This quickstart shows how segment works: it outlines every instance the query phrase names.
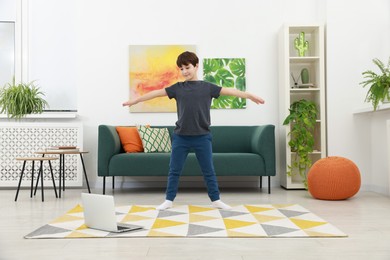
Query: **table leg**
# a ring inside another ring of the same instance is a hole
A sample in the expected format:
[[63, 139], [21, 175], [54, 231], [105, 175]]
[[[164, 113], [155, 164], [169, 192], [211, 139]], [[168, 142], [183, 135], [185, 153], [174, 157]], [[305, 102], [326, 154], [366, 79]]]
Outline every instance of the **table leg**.
[[18, 195], [20, 189], [21, 183], [23, 176], [25, 168], [26, 162], [25, 160], [23, 163], [23, 164], [20, 178], [16, 194], [15, 199], [15, 201], [17, 201]]
[[62, 173], [63, 181], [63, 185], [62, 187], [64, 192], [65, 190], [65, 154], [61, 155], [63, 156], [63, 161], [62, 159], [63, 167], [62, 165], [63, 175]]
[[41, 179], [41, 188], [42, 202], [44, 201], [44, 189], [43, 178], [44, 180], [43, 171], [43, 162], [41, 159], [40, 163], [40, 167]]
[[62, 155], [60, 154], [59, 160], [60, 158], [59, 165], [59, 198], [61, 198], [61, 190], [62, 174]]
[[52, 168], [51, 162], [50, 160], [48, 161], [51, 174], [53, 185], [54, 190], [56, 198], [58, 198], [56, 187], [55, 183], [54, 176]]
[[34, 193], [33, 195], [35, 196], [36, 195], [37, 187], [39, 183], [39, 181], [41, 176], [42, 168], [40, 167], [37, 178], [35, 186]]
[[32, 166], [31, 181], [31, 185], [30, 198], [32, 198], [33, 194], [33, 189], [34, 185], [33, 187], [34, 177], [34, 165], [35, 161], [32, 161]]
[[91, 193], [89, 184], [87, 175], [85, 166], [82, 154], [80, 152], [81, 163], [82, 161], [83, 170], [87, 185], [88, 189], [88, 192]]

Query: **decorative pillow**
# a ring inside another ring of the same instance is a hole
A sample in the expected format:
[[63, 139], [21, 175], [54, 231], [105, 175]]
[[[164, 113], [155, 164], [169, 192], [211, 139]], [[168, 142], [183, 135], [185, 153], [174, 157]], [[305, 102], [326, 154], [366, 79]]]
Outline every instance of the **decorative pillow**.
[[142, 142], [139, 135], [137, 128], [138, 127], [116, 127], [116, 131], [117, 131], [123, 148], [127, 153], [131, 153], [142, 152], [144, 151]]
[[138, 132], [143, 144], [144, 150], [145, 153], [158, 152], [170, 152], [171, 150], [171, 142], [169, 132], [167, 128], [148, 128], [144, 126], [137, 126]]

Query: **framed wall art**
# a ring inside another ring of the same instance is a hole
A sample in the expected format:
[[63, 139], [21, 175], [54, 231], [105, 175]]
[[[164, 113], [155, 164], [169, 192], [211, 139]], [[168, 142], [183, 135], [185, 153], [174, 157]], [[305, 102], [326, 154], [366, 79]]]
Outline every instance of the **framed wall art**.
[[[245, 58], [207, 58], [203, 60], [203, 72], [204, 80], [213, 83], [222, 87], [235, 88], [242, 91], [246, 91], [245, 64]], [[216, 109], [246, 109], [246, 99], [236, 97], [228, 96], [221, 96], [217, 99], [213, 99], [212, 103], [211, 108]]]
[[[182, 52], [187, 51], [195, 52], [197, 48], [193, 45], [129, 45], [129, 90], [130, 99], [144, 95], [151, 91], [168, 87], [177, 82], [184, 80], [176, 63], [176, 59]], [[176, 102], [166, 97], [159, 97], [130, 107], [130, 112], [176, 112]]]

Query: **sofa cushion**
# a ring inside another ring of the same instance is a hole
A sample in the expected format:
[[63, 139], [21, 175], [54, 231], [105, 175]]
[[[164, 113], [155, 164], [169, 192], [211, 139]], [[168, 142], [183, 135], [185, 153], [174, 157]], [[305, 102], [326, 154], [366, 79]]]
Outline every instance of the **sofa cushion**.
[[123, 148], [125, 152], [129, 153], [142, 152], [144, 151], [142, 142], [137, 129], [136, 127], [121, 127], [119, 126], [115, 128], [118, 134]]
[[145, 153], [160, 152], [166, 152], [166, 153], [171, 151], [171, 142], [169, 132], [167, 128], [150, 128], [143, 126], [137, 126], [138, 131], [140, 138], [141, 138], [144, 150]]
[[[212, 126], [210, 128], [212, 136], [212, 149], [213, 153], [229, 153], [233, 152], [242, 153], [250, 153], [254, 152], [252, 149], [252, 143], [255, 131], [258, 131], [258, 126]], [[175, 126], [153, 126], [159, 128], [167, 128], [171, 135], [174, 131]]]
[[213, 143], [212, 141], [213, 149], [213, 153], [229, 153], [233, 152], [238, 153], [252, 153], [251, 142], [253, 135], [253, 133], [256, 128], [251, 126], [244, 127], [240, 126], [215, 126], [211, 128], [211, 132], [213, 137]]
[[[109, 176], [167, 176], [169, 171], [170, 153], [136, 153], [128, 154], [122, 153], [113, 156], [110, 161], [109, 168]], [[214, 153], [213, 156], [214, 165], [217, 176], [258, 176], [265, 175], [265, 164], [264, 160], [260, 155], [252, 153]], [[184, 176], [202, 176], [201, 169], [194, 153], [189, 153], [182, 174]]]

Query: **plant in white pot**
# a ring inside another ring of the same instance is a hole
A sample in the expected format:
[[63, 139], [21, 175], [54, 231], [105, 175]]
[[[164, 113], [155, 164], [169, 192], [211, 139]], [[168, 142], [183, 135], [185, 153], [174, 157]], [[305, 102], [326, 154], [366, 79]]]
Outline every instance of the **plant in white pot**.
[[16, 84], [15, 79], [10, 83], [6, 84], [4, 87], [0, 89], [0, 113], [5, 113], [10, 118], [19, 119], [23, 117], [28, 114], [33, 114], [42, 113], [43, 111], [48, 105], [47, 101], [44, 98], [44, 93], [40, 91], [39, 87], [35, 86], [33, 82], [27, 83], [22, 83]]
[[306, 171], [312, 166], [312, 162], [310, 155], [313, 151], [315, 146], [314, 131], [316, 123], [317, 117], [319, 113], [316, 103], [309, 100], [302, 99], [294, 102], [290, 105], [289, 114], [284, 120], [283, 125], [290, 125], [290, 131], [288, 134], [290, 137], [289, 145], [291, 149], [291, 152], [295, 154], [294, 158], [288, 168], [289, 168], [287, 174], [292, 177], [294, 170], [299, 174], [306, 189], [307, 189], [307, 180]]
[[383, 62], [375, 57], [372, 62], [380, 69], [380, 73], [378, 74], [370, 70], [364, 71], [362, 74], [366, 80], [360, 83], [364, 87], [369, 86], [369, 88], [365, 100], [367, 102], [371, 102], [375, 111], [378, 107], [380, 103], [387, 102], [390, 100], [390, 92], [389, 94], [390, 86], [390, 57], [386, 66], [385, 66]]

